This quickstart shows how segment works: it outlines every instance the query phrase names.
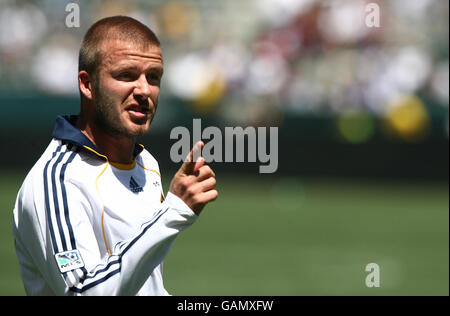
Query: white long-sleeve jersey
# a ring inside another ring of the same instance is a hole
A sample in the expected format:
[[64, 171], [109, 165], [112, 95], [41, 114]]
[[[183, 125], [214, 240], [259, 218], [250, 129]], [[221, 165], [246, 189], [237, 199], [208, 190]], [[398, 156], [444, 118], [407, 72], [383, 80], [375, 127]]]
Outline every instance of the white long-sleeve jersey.
[[112, 164], [73, 124], [75, 117], [60, 116], [57, 120], [52, 140], [42, 156], [28, 174], [19, 192], [14, 210], [13, 233], [22, 277], [27, 295], [169, 295], [163, 286], [162, 263], [171, 247], [176, 236], [195, 221], [197, 217], [183, 201], [169, 192], [164, 201], [161, 179], [157, 162], [141, 145], [136, 146], [134, 163], [130, 165]]

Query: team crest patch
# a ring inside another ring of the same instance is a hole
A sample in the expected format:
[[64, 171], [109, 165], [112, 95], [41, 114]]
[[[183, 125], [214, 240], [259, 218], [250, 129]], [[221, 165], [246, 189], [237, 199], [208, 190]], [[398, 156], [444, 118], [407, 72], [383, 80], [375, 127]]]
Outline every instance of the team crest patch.
[[84, 263], [78, 250], [73, 250], [68, 251], [64, 252], [58, 253], [55, 256], [57, 262], [58, 268], [59, 268], [61, 273], [62, 273], [74, 270], [79, 268], [84, 267]]

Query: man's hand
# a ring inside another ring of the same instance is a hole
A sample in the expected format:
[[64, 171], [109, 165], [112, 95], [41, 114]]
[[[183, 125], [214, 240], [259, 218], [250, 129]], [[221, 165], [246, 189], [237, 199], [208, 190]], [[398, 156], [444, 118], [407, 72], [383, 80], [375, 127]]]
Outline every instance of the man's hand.
[[[197, 215], [199, 215], [206, 204], [214, 200], [218, 197], [218, 193], [214, 188], [216, 184], [215, 174], [209, 166], [205, 165], [205, 160], [199, 154], [204, 145], [203, 141], [199, 141], [193, 147], [186, 160], [178, 171], [174, 176], [171, 182], [169, 191], [171, 192], [183, 200], [193, 211]], [[199, 157], [195, 162], [194, 157]]]

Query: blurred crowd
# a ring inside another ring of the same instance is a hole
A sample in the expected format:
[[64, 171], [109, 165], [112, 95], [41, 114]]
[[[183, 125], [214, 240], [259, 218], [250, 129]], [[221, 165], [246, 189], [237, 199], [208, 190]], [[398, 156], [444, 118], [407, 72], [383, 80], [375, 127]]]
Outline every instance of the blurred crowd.
[[[445, 0], [397, 0], [393, 1], [369, 0], [219, 0], [119, 1], [0, 0], [0, 95], [12, 95], [37, 94], [78, 96], [76, 75], [79, 44], [83, 34], [92, 23], [102, 17], [119, 14], [132, 16], [151, 27], [161, 39], [165, 61], [165, 73], [162, 86], [164, 94], [180, 101], [190, 110], [201, 115], [213, 115], [232, 125], [261, 125], [282, 126], [286, 118], [304, 117], [333, 118], [342, 137], [350, 142], [361, 143], [371, 138], [380, 119], [386, 131], [406, 141], [423, 139], [432, 124], [441, 124], [442, 130], [448, 136], [449, 83], [449, 2]], [[66, 27], [66, 6], [70, 1], [80, 6], [80, 28]], [[376, 3], [380, 10], [379, 28], [367, 26], [368, 3]]]

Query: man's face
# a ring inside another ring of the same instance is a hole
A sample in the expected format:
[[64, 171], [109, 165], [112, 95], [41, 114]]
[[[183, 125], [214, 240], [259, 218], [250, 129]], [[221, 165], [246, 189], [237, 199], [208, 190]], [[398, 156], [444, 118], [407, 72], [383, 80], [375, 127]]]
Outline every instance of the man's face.
[[163, 72], [162, 54], [159, 46], [151, 45], [144, 49], [132, 43], [123, 41], [111, 41], [103, 44], [101, 65], [98, 70], [94, 86], [93, 98], [95, 109], [95, 121], [98, 127], [110, 134], [117, 136], [134, 137], [145, 134], [148, 130], [155, 113], [157, 106], [161, 79]]

